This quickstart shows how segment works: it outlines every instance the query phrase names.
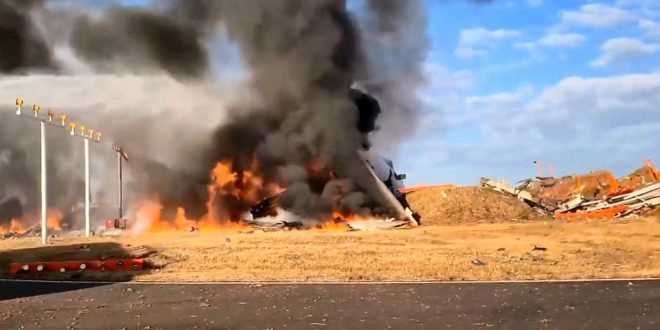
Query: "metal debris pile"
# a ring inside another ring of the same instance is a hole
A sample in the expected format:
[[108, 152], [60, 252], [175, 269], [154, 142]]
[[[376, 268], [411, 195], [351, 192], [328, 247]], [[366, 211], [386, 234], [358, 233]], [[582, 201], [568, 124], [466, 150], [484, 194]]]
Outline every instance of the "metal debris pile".
[[243, 220], [243, 222], [255, 230], [268, 232], [272, 231], [291, 230], [328, 229], [332, 230], [355, 231], [368, 231], [392, 229], [407, 228], [411, 227], [410, 221], [402, 220], [397, 220], [393, 218], [386, 219], [366, 218], [344, 219], [340, 217], [336, 217], [331, 221], [324, 222], [313, 225], [311, 221], [307, 221], [291, 213], [281, 209], [277, 208], [277, 213], [252, 219]]
[[583, 175], [573, 175], [560, 178], [548, 177], [540, 177], [521, 181], [517, 187], [513, 188], [505, 182], [482, 178], [480, 186], [485, 187], [511, 195], [517, 198], [557, 219], [587, 219], [616, 218], [638, 216], [645, 216], [657, 211], [660, 206], [660, 173], [650, 160], [645, 160], [645, 166], [626, 176], [617, 180], [609, 171], [596, 171]]
[[36, 225], [24, 231], [20, 232], [15, 231], [11, 231], [4, 233], [0, 234], [0, 240], [19, 239], [24, 238], [37, 237], [41, 236], [41, 227], [40, 225]]

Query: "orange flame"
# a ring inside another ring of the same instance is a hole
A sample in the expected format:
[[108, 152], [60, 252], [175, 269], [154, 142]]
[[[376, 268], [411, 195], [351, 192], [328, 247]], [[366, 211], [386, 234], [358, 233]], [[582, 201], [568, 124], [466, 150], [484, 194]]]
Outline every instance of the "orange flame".
[[[217, 163], [211, 174], [211, 179], [212, 183], [208, 185], [209, 199], [207, 202], [207, 218], [215, 222], [235, 222], [239, 220], [241, 208], [248, 208], [267, 196], [269, 191], [276, 191], [281, 190], [280, 186], [271, 184], [264, 187], [264, 180], [258, 173], [258, 162], [253, 158], [251, 171], [236, 172], [233, 167], [232, 161], [227, 160]], [[229, 202], [233, 205], [222, 205], [228, 203]]]
[[136, 222], [131, 229], [132, 234], [139, 236], [144, 233], [160, 233], [178, 231], [185, 231], [198, 230], [204, 232], [238, 230], [247, 228], [245, 224], [232, 222], [218, 222], [205, 216], [202, 220], [192, 220], [187, 218], [185, 208], [178, 207], [176, 217], [172, 222], [162, 218], [162, 213], [163, 205], [158, 201], [145, 201], [139, 208], [136, 214]]
[[[28, 229], [41, 223], [37, 220], [33, 221], [28, 220], [26, 221], [22, 221], [19, 219], [12, 219], [9, 224], [4, 226], [0, 225], [0, 234], [15, 233], [22, 234], [28, 231]], [[46, 225], [49, 230], [58, 231], [62, 230], [64, 228], [63, 219], [63, 212], [58, 209], [48, 209], [48, 213]], [[24, 223], [32, 223], [33, 225], [26, 226]], [[30, 219], [35, 220], [31, 216]]]
[[4, 226], [0, 225], [0, 234], [13, 233], [22, 233], [26, 231], [26, 229], [21, 223], [18, 219], [12, 219], [8, 225]]
[[[237, 171], [232, 160], [224, 160], [217, 163], [210, 173], [211, 183], [207, 185], [208, 197], [206, 204], [207, 214], [200, 219], [193, 220], [186, 217], [186, 210], [178, 207], [175, 219], [162, 219], [163, 206], [157, 198], [144, 202], [140, 207], [137, 213], [137, 223], [132, 227], [135, 227], [134, 233], [151, 232], [176, 231], [195, 229], [202, 231], [218, 231], [234, 229], [244, 229], [248, 226], [241, 222], [242, 212], [247, 212], [249, 208], [255, 205], [265, 198], [281, 194], [287, 189], [275, 182], [268, 182], [261, 176], [258, 159], [253, 157], [249, 170]], [[334, 212], [333, 217], [314, 229], [333, 231], [345, 231], [351, 228], [343, 222], [354, 220], [373, 219], [373, 217]], [[319, 159], [311, 159], [307, 170], [310, 178], [323, 183], [334, 178], [331, 169]], [[346, 193], [339, 185], [337, 193], [342, 194]]]
[[345, 223], [340, 222], [333, 220], [331, 221], [326, 221], [321, 225], [314, 229], [317, 229], [315, 230], [328, 231], [339, 231], [343, 232], [351, 230], [350, 229], [350, 227]]
[[[349, 214], [347, 214], [335, 211], [334, 213], [333, 211], [333, 219], [345, 222], [357, 221], [366, 220], [383, 220], [383, 218], [372, 215]], [[332, 221], [335, 222], [337, 221]]]
[[276, 183], [270, 183], [266, 186], [266, 190], [268, 194], [268, 195], [273, 196], [278, 195], [284, 193], [287, 189]]
[[59, 231], [63, 229], [62, 218], [63, 220], [63, 213], [61, 210], [55, 209], [49, 209], [48, 213], [47, 222], [47, 228], [50, 230]]
[[318, 158], [314, 158], [309, 162], [308, 167], [308, 171], [315, 175], [319, 175], [324, 174], [324, 172], [327, 168], [323, 161], [322, 160]]

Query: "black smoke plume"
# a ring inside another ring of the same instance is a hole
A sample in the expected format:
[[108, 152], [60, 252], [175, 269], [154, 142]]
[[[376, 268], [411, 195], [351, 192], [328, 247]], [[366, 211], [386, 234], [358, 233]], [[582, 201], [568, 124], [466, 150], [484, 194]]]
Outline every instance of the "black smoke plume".
[[29, 69], [51, 70], [55, 68], [52, 58], [51, 50], [44, 39], [40, 35], [29, 13], [33, 8], [42, 6], [43, 1], [35, 0], [2, 0], [0, 3], [0, 73], [22, 73]]
[[71, 39], [71, 45], [75, 51], [81, 58], [95, 67], [96, 71], [107, 72], [113, 72], [119, 69], [123, 71], [143, 73], [155, 68], [161, 69], [174, 76], [185, 78], [199, 78], [209, 73], [208, 57], [202, 38], [195, 26], [175, 19], [162, 13], [116, 7], [112, 7], [106, 11], [105, 15], [99, 19], [88, 17], [82, 17], [77, 20], [73, 28]]
[[[201, 213], [210, 171], [219, 160], [231, 159], [238, 171], [252, 169], [255, 158], [262, 176], [288, 188], [281, 199], [281, 205], [303, 216], [323, 217], [336, 208], [357, 212], [376, 204], [356, 151], [380, 144], [396, 145], [414, 130], [420, 106], [415, 93], [423, 84], [423, 63], [427, 52], [426, 19], [422, 1], [367, 0], [361, 13], [349, 12], [346, 0], [178, 0], [156, 1], [145, 7], [124, 7], [115, 3], [101, 9], [90, 8], [63, 15], [67, 8], [54, 1], [0, 0], [0, 73], [10, 74], [54, 71], [71, 75], [63, 64], [61, 49], [69, 49], [71, 55], [65, 59], [76, 61], [92, 75], [107, 74], [118, 77], [165, 75], [174, 77], [189, 89], [213, 79], [212, 62], [224, 60], [213, 58], [210, 50], [221, 33], [239, 50], [247, 79], [245, 98], [220, 106], [208, 101], [205, 107], [224, 115], [215, 132], [193, 138], [180, 132], [187, 128], [206, 125], [196, 119], [194, 107], [178, 103], [173, 111], [190, 115], [157, 121], [142, 112], [138, 106], [114, 110], [113, 100], [104, 100], [102, 105], [114, 111], [87, 117], [140, 156], [128, 170], [133, 172], [129, 186], [136, 203], [141, 195], [158, 194], [170, 210], [179, 206]], [[17, 173], [29, 187], [18, 193], [0, 189], [0, 210], [4, 215], [36, 208], [36, 172], [26, 166], [36, 162], [6, 136], [16, 135], [15, 129], [0, 140], [0, 163], [5, 173]], [[321, 175], [310, 175], [310, 164], [323, 164]], [[55, 178], [62, 187], [81, 180], [76, 178]], [[57, 206], [75, 204], [76, 198], [57, 201]], [[14, 182], [0, 175], [0, 187], [7, 187], [6, 182]], [[143, 85], [143, 93], [151, 93], [153, 89]], [[54, 29], [55, 24], [66, 28]]]

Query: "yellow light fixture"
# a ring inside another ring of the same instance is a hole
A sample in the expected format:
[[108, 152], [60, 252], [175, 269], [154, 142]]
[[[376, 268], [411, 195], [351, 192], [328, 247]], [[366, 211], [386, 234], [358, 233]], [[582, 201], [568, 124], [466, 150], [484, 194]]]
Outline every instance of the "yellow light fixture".
[[33, 105], [32, 109], [35, 117], [38, 117], [40, 110], [41, 112], [41, 108], [38, 104], [34, 104], [36, 105]]
[[23, 99], [21, 98], [16, 98], [15, 102], [17, 107], [16, 115], [21, 115], [22, 111], [22, 107], [24, 103]]

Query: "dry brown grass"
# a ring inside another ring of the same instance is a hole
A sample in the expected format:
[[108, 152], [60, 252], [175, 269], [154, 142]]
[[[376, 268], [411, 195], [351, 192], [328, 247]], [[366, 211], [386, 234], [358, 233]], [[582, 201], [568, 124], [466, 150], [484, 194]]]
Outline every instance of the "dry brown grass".
[[[505, 280], [639, 277], [660, 277], [660, 220], [588, 221], [553, 221], [530, 223], [487, 224], [452, 226], [430, 226], [409, 230], [374, 232], [340, 232], [212, 233], [167, 233], [115, 240], [101, 238], [83, 239], [55, 239], [54, 246], [68, 246], [67, 258], [72, 259], [73, 244], [89, 244], [90, 248], [84, 252], [86, 257], [103, 257], [109, 253], [131, 255], [150, 249], [158, 251], [148, 259], [157, 265], [166, 265], [160, 270], [138, 275], [133, 279], [141, 281], [256, 281], [405, 280]], [[38, 239], [0, 241], [0, 266], [10, 261], [28, 261], [37, 256], [54, 260], [64, 252], [52, 252], [52, 247], [27, 251], [22, 249], [39, 247]], [[547, 252], [530, 252], [535, 245], [546, 247]], [[483, 261], [485, 266], [472, 265], [474, 258]]]

